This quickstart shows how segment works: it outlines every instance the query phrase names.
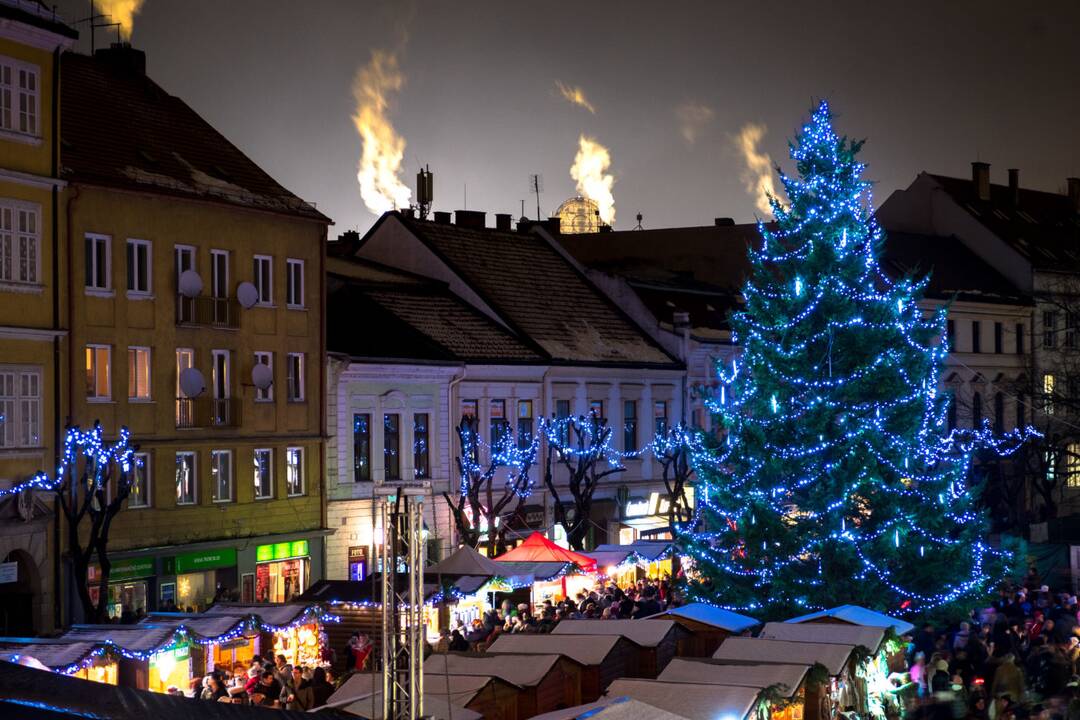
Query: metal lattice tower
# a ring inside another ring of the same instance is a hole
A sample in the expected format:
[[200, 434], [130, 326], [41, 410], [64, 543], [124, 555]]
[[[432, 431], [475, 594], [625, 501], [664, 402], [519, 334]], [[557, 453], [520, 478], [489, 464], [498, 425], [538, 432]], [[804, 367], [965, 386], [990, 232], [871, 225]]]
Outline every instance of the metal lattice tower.
[[423, 529], [423, 500], [430, 490], [429, 483], [416, 487], [380, 488], [376, 491], [382, 496], [380, 511], [384, 536], [381, 555], [383, 714], [384, 720], [419, 720], [423, 714], [423, 657], [424, 635], [423, 608], [423, 571], [425, 564]]

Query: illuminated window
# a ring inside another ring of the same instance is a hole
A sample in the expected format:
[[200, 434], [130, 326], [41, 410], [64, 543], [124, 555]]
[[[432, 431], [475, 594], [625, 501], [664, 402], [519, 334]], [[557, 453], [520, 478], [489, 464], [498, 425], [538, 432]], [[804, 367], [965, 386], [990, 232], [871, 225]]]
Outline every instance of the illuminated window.
[[233, 498], [232, 467], [232, 452], [228, 450], [212, 450], [211, 455], [211, 485], [213, 502], [230, 502]]
[[1054, 409], [1055, 376], [1049, 373], [1043, 374], [1043, 382], [1044, 410], [1047, 415], [1054, 415]]
[[85, 350], [86, 358], [86, 389], [87, 399], [93, 401], [108, 401], [111, 397], [110, 356], [112, 351], [109, 345], [87, 345]]
[[1066, 487], [1073, 488], [1080, 488], [1080, 443], [1069, 443], [1066, 447]]
[[289, 447], [286, 451], [286, 485], [287, 493], [290, 497], [303, 495], [305, 485], [304, 480], [303, 449], [298, 447]]
[[253, 475], [255, 499], [268, 499], [273, 497], [273, 456], [272, 449], [254, 449]]
[[135, 462], [131, 470], [131, 486], [128, 497], [128, 508], [134, 508], [151, 507], [150, 494], [150, 456], [146, 453], [136, 453], [134, 457]]
[[151, 400], [151, 379], [150, 348], [144, 347], [128, 347], [128, 396], [130, 400]]
[[196, 457], [195, 452], [176, 452], [176, 505], [196, 504], [197, 500]]

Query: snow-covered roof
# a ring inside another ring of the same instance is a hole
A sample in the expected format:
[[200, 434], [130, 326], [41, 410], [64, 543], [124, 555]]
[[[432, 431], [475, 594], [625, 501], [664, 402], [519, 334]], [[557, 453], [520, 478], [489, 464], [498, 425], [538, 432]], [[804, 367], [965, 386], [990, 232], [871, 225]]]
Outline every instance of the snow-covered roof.
[[569, 708], [557, 710], [537, 716], [533, 716], [532, 720], [690, 720], [684, 716], [672, 713], [625, 696], [605, 697], [598, 701]]
[[442, 674], [485, 675], [495, 677], [521, 687], [537, 686], [560, 658], [559, 654], [495, 655], [465, 655], [450, 653], [448, 654], [433, 654], [424, 660], [425, 676], [433, 676]]
[[830, 675], [841, 675], [854, 649], [854, 645], [786, 641], [736, 636], [727, 638], [713, 655], [713, 659], [746, 663], [810, 664], [819, 663], [827, 669]]
[[884, 640], [886, 628], [834, 623], [809, 623], [795, 624], [784, 622], [771, 622], [766, 624], [760, 633], [760, 637], [764, 638], [802, 642], [841, 644], [865, 647], [872, 652], [877, 652]]
[[657, 680], [619, 678], [608, 687], [607, 696], [626, 696], [692, 720], [716, 720], [720, 718], [731, 718], [735, 720], [742, 720], [750, 715], [760, 694], [760, 689], [748, 687], [685, 683], [674, 683]]
[[204, 612], [203, 616], [216, 615], [226, 615], [237, 616], [256, 615], [262, 623], [273, 626], [283, 626], [291, 624], [306, 613], [315, 613], [319, 609], [317, 605], [302, 603], [280, 604], [250, 604], [228, 603], [215, 603]]
[[[424, 714], [435, 720], [482, 720], [482, 715], [465, 707], [479, 691], [491, 681], [491, 677], [449, 676], [449, 687], [442, 676], [433, 681], [434, 688], [424, 686]], [[371, 720], [382, 720], [381, 676], [368, 673], [358, 673], [351, 676], [329, 698], [326, 707], [340, 709]]]
[[585, 665], [600, 665], [619, 641], [620, 635], [602, 635], [558, 636], [550, 634], [501, 634], [487, 650], [489, 654], [504, 653], [533, 654], [561, 654]]
[[25, 664], [24, 659], [31, 658], [52, 670], [63, 669], [84, 661], [100, 646], [95, 642], [65, 642], [32, 640], [28, 639], [24, 643], [10, 642], [0, 639], [0, 660]]
[[650, 618], [679, 617], [716, 627], [732, 633], [738, 633], [761, 624], [756, 619], [701, 602], [671, 608]]
[[76, 625], [63, 634], [60, 639], [66, 642], [91, 642], [100, 644], [111, 643], [124, 650], [141, 653], [151, 652], [173, 645], [178, 629], [171, 625], [138, 625]]
[[660, 644], [675, 625], [674, 621], [659, 619], [627, 619], [623, 620], [562, 620], [552, 629], [552, 634], [559, 635], [620, 635], [643, 647], [654, 647]]
[[855, 605], [844, 605], [820, 611], [789, 619], [787, 623], [798, 624], [818, 620], [831, 619], [854, 625], [858, 625], [887, 628], [892, 626], [898, 635], [903, 635], [914, 631], [915, 627], [912, 623], [875, 611]]
[[797, 692], [811, 666], [804, 664], [727, 664], [711, 662], [705, 659], [673, 658], [657, 678], [662, 681], [684, 683], [714, 684], [740, 686], [764, 689], [774, 685], [784, 686], [783, 695], [790, 698]]

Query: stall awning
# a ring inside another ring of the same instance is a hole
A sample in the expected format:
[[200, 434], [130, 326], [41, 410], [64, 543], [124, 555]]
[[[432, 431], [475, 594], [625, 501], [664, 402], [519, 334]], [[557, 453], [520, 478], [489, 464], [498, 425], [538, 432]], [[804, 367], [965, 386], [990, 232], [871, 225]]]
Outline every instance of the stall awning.
[[555, 562], [572, 563], [585, 572], [595, 571], [596, 563], [591, 557], [561, 547], [539, 532], [534, 532], [521, 545], [494, 559], [499, 562]]
[[915, 627], [912, 623], [875, 611], [855, 605], [843, 605], [833, 608], [819, 611], [790, 619], [786, 623], [798, 624], [830, 619], [849, 624], [884, 628], [892, 627], [898, 636], [914, 632]]
[[543, 582], [556, 579], [576, 568], [573, 563], [565, 562], [500, 562], [499, 564], [505, 567], [504, 575], [513, 587], [521, 587], [538, 582]]

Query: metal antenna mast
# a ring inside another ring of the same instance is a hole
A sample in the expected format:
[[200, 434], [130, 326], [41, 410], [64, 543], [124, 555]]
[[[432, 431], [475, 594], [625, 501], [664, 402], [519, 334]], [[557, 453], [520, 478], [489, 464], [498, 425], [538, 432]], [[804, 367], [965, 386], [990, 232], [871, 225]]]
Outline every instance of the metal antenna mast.
[[376, 486], [376, 494], [381, 495], [380, 512], [384, 536], [381, 557], [383, 712], [384, 720], [419, 720], [423, 714], [423, 648], [425, 627], [423, 622], [425, 549], [422, 533], [424, 497], [430, 493], [430, 482], [424, 481], [396, 487]]
[[541, 220], [540, 202], [539, 198], [540, 194], [543, 189], [543, 177], [539, 174], [531, 174], [529, 177], [529, 191], [535, 194], [536, 200], [537, 215], [536, 220]]

